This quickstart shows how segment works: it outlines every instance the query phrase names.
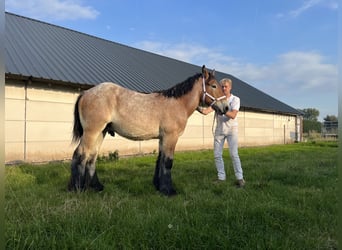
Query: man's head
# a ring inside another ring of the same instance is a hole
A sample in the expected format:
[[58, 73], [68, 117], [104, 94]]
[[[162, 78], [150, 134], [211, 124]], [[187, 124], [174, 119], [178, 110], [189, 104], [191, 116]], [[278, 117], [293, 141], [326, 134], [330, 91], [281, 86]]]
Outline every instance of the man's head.
[[220, 80], [220, 82], [219, 82], [222, 88], [224, 93], [226, 94], [224, 95], [230, 95], [230, 92], [232, 88], [232, 80], [228, 78], [222, 78], [224, 79]]

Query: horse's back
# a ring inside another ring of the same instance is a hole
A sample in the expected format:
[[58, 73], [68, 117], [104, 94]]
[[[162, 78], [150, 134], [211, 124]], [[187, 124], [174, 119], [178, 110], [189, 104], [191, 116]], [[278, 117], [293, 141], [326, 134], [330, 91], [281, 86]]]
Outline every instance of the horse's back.
[[131, 90], [110, 82], [104, 82], [86, 91], [85, 92], [80, 102], [80, 108], [82, 126], [85, 126], [85, 130], [102, 132], [108, 125], [111, 132], [115, 132], [124, 137], [135, 140], [159, 139], [163, 134], [172, 132], [180, 135], [184, 130], [188, 116], [187, 111], [183, 108], [184, 104], [180, 99], [164, 96], [160, 93], [155, 92], [149, 93], [143, 93]]
[[[85, 91], [84, 95], [90, 95], [100, 97], [105, 97], [108, 93], [109, 95], [109, 91], [120, 91], [120, 89], [124, 89], [124, 88], [117, 84], [112, 82], [101, 82], [103, 83], [98, 84], [91, 88]], [[127, 89], [128, 91], [130, 90], [128, 89]]]
[[105, 82], [95, 86], [89, 90], [85, 91], [80, 102], [80, 108], [83, 124], [91, 130], [95, 129], [101, 132], [109, 123], [112, 130], [125, 137], [130, 139], [141, 140], [150, 139], [159, 137], [159, 131], [160, 123], [162, 119], [161, 115], [163, 112], [161, 99], [164, 99], [157, 93], [141, 93], [122, 87], [117, 84], [109, 82]]
[[115, 93], [119, 91], [121, 87], [114, 83], [108, 82], [104, 82], [93, 87], [87, 90], [83, 93], [82, 97], [79, 102], [79, 111], [81, 118], [83, 122], [82, 126], [91, 126], [92, 123], [97, 123], [103, 126], [108, 123], [111, 119], [112, 102], [115, 101]]

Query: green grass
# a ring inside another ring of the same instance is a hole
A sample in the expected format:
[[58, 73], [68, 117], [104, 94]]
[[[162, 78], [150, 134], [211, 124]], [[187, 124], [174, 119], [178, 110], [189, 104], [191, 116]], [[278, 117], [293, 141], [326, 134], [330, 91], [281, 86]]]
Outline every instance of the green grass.
[[156, 192], [152, 184], [156, 155], [139, 157], [123, 158], [113, 162], [100, 160], [97, 167], [99, 177], [106, 189], [100, 193], [89, 191], [82, 193], [70, 193], [66, 191], [67, 182], [69, 178], [69, 163], [54, 163], [43, 165], [6, 166], [5, 214], [6, 232], [6, 249], [337, 249], [337, 148], [337, 143], [309, 143], [299, 144], [239, 149], [246, 181], [246, 188], [237, 190], [233, 185], [234, 177], [227, 149], [223, 154], [226, 160], [228, 179], [226, 183], [215, 184], [216, 171], [214, 165], [212, 150], [176, 153], [173, 170], [173, 182], [179, 194], [169, 199]]

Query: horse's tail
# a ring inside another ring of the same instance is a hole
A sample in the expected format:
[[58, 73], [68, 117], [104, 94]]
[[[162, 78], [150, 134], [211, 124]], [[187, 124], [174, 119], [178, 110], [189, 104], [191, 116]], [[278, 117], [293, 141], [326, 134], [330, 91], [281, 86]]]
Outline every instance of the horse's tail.
[[72, 141], [73, 143], [77, 143], [79, 141], [83, 134], [83, 128], [80, 120], [79, 107], [79, 102], [83, 94], [80, 94], [77, 99], [76, 104], [75, 102], [74, 113], [74, 117], [73, 132], [73, 136]]

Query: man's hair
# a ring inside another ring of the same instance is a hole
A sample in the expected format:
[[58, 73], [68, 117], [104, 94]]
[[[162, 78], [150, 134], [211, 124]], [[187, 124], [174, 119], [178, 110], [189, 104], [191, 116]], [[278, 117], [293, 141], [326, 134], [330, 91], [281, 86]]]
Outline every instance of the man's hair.
[[228, 78], [224, 78], [222, 79], [221, 79], [219, 83], [220, 83], [221, 87], [222, 86], [227, 83], [231, 86], [232, 86], [232, 80]]

